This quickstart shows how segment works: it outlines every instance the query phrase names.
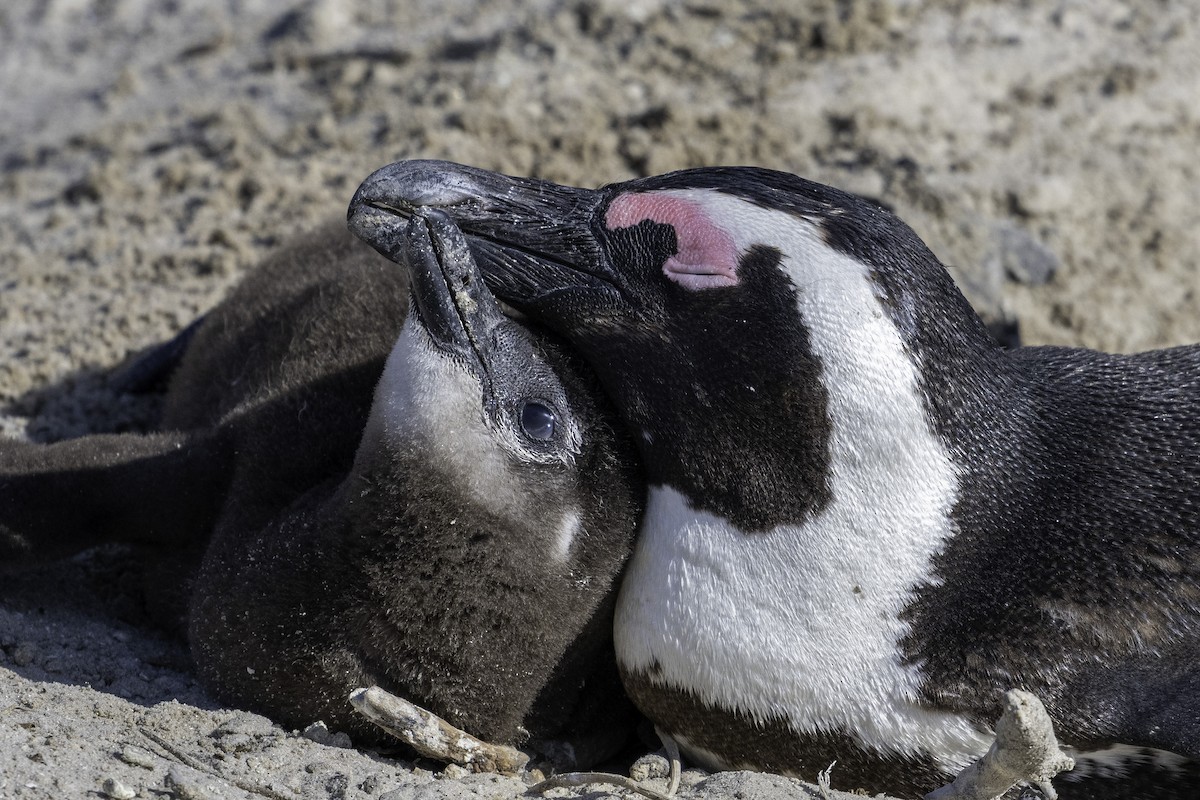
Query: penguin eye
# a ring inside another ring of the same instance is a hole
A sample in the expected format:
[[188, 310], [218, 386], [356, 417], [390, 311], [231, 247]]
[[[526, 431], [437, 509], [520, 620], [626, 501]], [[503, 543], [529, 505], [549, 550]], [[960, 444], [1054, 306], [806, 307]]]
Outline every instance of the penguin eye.
[[539, 441], [549, 441], [555, 434], [557, 421], [554, 411], [545, 405], [537, 402], [525, 402], [521, 409], [521, 426], [524, 433], [532, 439]]

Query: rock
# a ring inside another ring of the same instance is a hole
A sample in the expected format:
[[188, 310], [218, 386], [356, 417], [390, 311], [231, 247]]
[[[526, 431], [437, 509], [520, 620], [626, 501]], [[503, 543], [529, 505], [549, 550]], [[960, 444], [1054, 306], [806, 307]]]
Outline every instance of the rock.
[[996, 261], [995, 268], [1002, 270], [1006, 277], [1023, 285], [1037, 286], [1045, 284], [1052, 280], [1062, 265], [1057, 255], [1026, 231], [1008, 223], [996, 222], [993, 229], [987, 259]]
[[115, 778], [110, 777], [105, 779], [101, 787], [101, 793], [106, 796], [115, 800], [131, 800], [137, 796], [137, 791], [131, 788]]

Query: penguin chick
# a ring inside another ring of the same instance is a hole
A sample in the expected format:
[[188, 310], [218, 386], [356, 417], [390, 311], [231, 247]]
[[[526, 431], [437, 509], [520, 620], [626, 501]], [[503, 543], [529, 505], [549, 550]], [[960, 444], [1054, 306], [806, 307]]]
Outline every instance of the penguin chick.
[[834, 760], [845, 788], [922, 794], [944, 783], [986, 748], [1004, 691], [1018, 687], [1041, 697], [1080, 766], [1055, 781], [1064, 797], [1191, 796], [1200, 772], [1200, 542], [1200, 346], [1121, 356], [1068, 348], [999, 349], [932, 253], [902, 221], [872, 202], [784, 173], [752, 168], [699, 168], [586, 191], [442, 162], [414, 161], [385, 166], [363, 182], [350, 207], [351, 228], [388, 255], [381, 231], [402, 226], [415, 205], [443, 207], [464, 230], [490, 284], [504, 299], [565, 335], [593, 366], [637, 441], [650, 488], [636, 549], [621, 591], [615, 623], [617, 652], [625, 684], [640, 709], [702, 765], [787, 772], [810, 780]]
[[0, 473], [0, 519], [18, 550], [54, 554], [106, 540], [136, 541], [168, 551], [196, 551], [187, 603], [187, 634], [199, 675], [218, 698], [300, 728], [318, 719], [369, 742], [380, 732], [353, 712], [347, 698], [353, 689], [374, 684], [423, 706], [481, 738], [513, 746], [567, 738], [582, 765], [605, 757], [620, 746], [629, 717], [611, 651], [611, 618], [618, 576], [630, 552], [641, 499], [636, 462], [590, 374], [548, 334], [506, 318], [483, 282], [459, 231], [436, 211], [415, 223], [398, 241], [410, 270], [399, 270], [338, 228], [326, 228], [263, 264], [198, 326], [170, 383], [161, 431], [148, 435], [96, 436], [49, 445], [18, 445], [4, 452]]

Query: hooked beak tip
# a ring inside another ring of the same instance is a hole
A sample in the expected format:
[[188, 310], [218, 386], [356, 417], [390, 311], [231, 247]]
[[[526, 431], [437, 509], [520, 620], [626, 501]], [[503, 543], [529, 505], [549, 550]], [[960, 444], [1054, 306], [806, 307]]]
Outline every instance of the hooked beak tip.
[[351, 212], [356, 206], [365, 205], [388, 209], [406, 216], [418, 207], [446, 208], [474, 202], [487, 195], [488, 187], [473, 174], [488, 175], [485, 171], [445, 161], [431, 160], [410, 160], [392, 163], [375, 171], [360, 185], [351, 202]]

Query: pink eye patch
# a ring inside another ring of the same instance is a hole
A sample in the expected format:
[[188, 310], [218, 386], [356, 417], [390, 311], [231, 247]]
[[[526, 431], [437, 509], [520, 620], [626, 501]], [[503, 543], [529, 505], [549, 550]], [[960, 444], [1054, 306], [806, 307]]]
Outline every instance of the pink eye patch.
[[736, 249], [730, 235], [712, 221], [700, 204], [667, 195], [651, 192], [623, 194], [614, 199], [607, 210], [605, 224], [609, 230], [631, 227], [645, 220], [670, 225], [675, 229], [679, 251], [664, 263], [663, 272], [670, 279], [691, 290], [732, 286], [738, 283]]

